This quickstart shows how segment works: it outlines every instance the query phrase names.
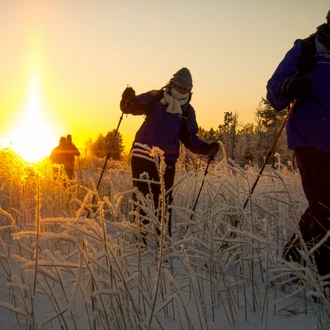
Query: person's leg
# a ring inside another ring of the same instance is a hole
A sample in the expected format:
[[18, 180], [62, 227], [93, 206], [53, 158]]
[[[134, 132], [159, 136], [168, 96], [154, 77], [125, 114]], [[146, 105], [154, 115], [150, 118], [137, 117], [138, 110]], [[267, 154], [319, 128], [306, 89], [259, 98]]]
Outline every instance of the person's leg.
[[[149, 183], [146, 181], [151, 180], [159, 183], [159, 175], [156, 167], [154, 161], [135, 156], [132, 156], [131, 163], [133, 182], [133, 186], [137, 188], [145, 197], [151, 194], [153, 199], [155, 211], [157, 209], [159, 201], [160, 188], [159, 184], [155, 183]], [[145, 226], [149, 223], [146, 212], [140, 208], [139, 210], [141, 225], [141, 232], [144, 243], [146, 243], [146, 230]], [[145, 178], [143, 177], [143, 173], [147, 174]], [[137, 196], [135, 194], [134, 199], [137, 200]]]
[[66, 171], [67, 176], [69, 180], [72, 180], [73, 178], [73, 168], [67, 168]]
[[[146, 159], [133, 156], [131, 162], [133, 181], [133, 185], [145, 196], [150, 194], [150, 187], [151, 187], [155, 209], [155, 210], [159, 207], [160, 185], [158, 182], [160, 181], [159, 174], [154, 162]], [[166, 193], [166, 205], [168, 206], [172, 203], [173, 199], [172, 191], [167, 193], [172, 187], [174, 182], [175, 172], [175, 162], [167, 162], [164, 175], [164, 182]], [[149, 185], [146, 181], [138, 180], [144, 172], [148, 173], [149, 179], [157, 182]], [[171, 231], [172, 227], [171, 222], [171, 215], [172, 211], [170, 208], [168, 211], [168, 235], [171, 236]], [[141, 219], [144, 226], [150, 222], [146, 218], [146, 213], [142, 210], [140, 210]], [[159, 227], [157, 228], [158, 236], [160, 233]]]
[[[330, 228], [330, 153], [323, 152], [318, 150], [305, 148], [296, 150], [295, 153], [301, 177], [303, 187], [309, 206], [303, 214], [299, 223], [299, 227], [303, 238], [307, 245], [312, 246], [321, 240]], [[330, 251], [328, 247], [328, 241], [315, 253], [315, 258], [320, 274], [323, 275], [330, 272]]]
[[309, 205], [301, 219], [300, 224], [303, 236], [315, 238], [322, 233], [324, 236], [324, 230], [329, 230], [330, 228], [330, 177], [330, 153], [323, 152], [313, 149], [297, 149], [295, 153], [302, 181], [302, 185]]

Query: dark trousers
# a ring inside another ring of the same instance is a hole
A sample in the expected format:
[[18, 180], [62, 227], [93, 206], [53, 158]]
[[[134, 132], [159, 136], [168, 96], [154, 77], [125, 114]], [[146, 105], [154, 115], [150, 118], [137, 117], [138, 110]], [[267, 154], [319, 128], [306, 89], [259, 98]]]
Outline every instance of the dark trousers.
[[[150, 192], [150, 187], [152, 192], [155, 209], [159, 206], [159, 199], [161, 191], [160, 180], [158, 170], [153, 160], [144, 159], [136, 156], [132, 156], [131, 163], [132, 172], [133, 180], [133, 185], [146, 197]], [[173, 200], [172, 192], [167, 192], [173, 186], [175, 174], [175, 162], [166, 162], [166, 167], [164, 175], [164, 182], [166, 193], [166, 204], [169, 205], [171, 204]], [[169, 236], [171, 236], [171, 209], [168, 209], [168, 219], [167, 223]], [[148, 183], [145, 179], [141, 181], [135, 179], [141, 179], [141, 176], [144, 172], [148, 173], [148, 180], [152, 180], [158, 183]], [[145, 213], [142, 209], [140, 212], [141, 218], [145, 218], [141, 221], [146, 225], [149, 221], [145, 217]], [[160, 232], [159, 227], [157, 229], [158, 235]]]
[[73, 174], [74, 170], [73, 167], [67, 167], [66, 166], [65, 171], [67, 175], [69, 180], [72, 180], [73, 178]]
[[[313, 246], [322, 239], [330, 228], [330, 153], [309, 148], [295, 149], [295, 154], [300, 172], [303, 189], [309, 205], [300, 219], [299, 226], [302, 236], [307, 245]], [[328, 239], [318, 250], [315, 254], [315, 260], [320, 274], [323, 275], [330, 273], [330, 240]]]

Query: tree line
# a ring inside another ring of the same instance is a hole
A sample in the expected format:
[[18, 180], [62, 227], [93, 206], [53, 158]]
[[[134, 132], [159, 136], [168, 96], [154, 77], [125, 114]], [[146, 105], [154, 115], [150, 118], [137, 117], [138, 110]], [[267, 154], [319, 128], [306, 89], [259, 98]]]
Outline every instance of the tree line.
[[[235, 112], [224, 112], [224, 122], [215, 129], [205, 130], [199, 126], [199, 137], [208, 142], [217, 141], [221, 141], [224, 147], [227, 158], [229, 158], [237, 164], [241, 166], [251, 165], [256, 166], [261, 166], [265, 159], [287, 114], [287, 110], [279, 111], [274, 110], [264, 98], [262, 98], [256, 110], [254, 119], [255, 123], [242, 124], [239, 120], [239, 115]], [[90, 140], [86, 142], [86, 146], [90, 154], [99, 158], [103, 158], [108, 155], [116, 130], [114, 129], [105, 135], [99, 134], [95, 141]], [[279, 156], [283, 165], [289, 162], [294, 166], [293, 152], [287, 148], [285, 128], [276, 145], [274, 155], [270, 160], [270, 164], [275, 165], [278, 161]], [[123, 159], [125, 149], [123, 145], [123, 140], [122, 135], [118, 132], [111, 151], [111, 157], [114, 161]]]

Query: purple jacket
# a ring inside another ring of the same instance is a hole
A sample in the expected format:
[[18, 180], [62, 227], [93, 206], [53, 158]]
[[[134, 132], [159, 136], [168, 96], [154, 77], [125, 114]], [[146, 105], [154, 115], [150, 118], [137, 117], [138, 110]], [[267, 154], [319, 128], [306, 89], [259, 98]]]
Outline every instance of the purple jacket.
[[[311, 81], [312, 83], [312, 94], [303, 104], [297, 104], [288, 121], [286, 129], [287, 133], [288, 147], [293, 150], [302, 147], [308, 147], [317, 149], [326, 152], [330, 152], [330, 54], [321, 53], [316, 51], [316, 58], [317, 64], [312, 73]], [[292, 101], [292, 99], [284, 98], [281, 94], [281, 86], [284, 81], [297, 73], [297, 69], [296, 58], [302, 53], [303, 41], [299, 39], [295, 41], [293, 48], [292, 47], [287, 53], [284, 58], [280, 63], [267, 84], [267, 100], [276, 110], [281, 110], [287, 107]]]
[[[165, 160], [169, 162], [176, 162], [179, 156], [180, 150], [180, 140], [191, 152], [205, 155], [209, 153], [209, 145], [197, 137], [198, 129], [195, 112], [189, 102], [182, 106], [182, 114], [173, 114], [166, 111], [167, 107], [159, 101], [146, 115], [145, 120], [136, 134], [133, 146], [135, 142], [148, 145], [150, 147], [158, 147], [164, 151]], [[137, 103], [139, 105], [150, 102], [153, 97], [155, 91], [152, 91], [136, 96], [133, 102], [129, 105], [129, 109], [123, 109], [122, 107], [123, 112], [128, 113], [141, 115], [141, 109], [135, 112], [134, 109]]]

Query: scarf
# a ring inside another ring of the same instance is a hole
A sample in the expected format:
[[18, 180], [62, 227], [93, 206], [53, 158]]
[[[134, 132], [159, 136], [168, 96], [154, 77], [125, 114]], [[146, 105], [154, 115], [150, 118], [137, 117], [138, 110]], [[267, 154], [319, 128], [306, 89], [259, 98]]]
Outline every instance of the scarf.
[[173, 88], [169, 89], [168, 87], [164, 92], [164, 96], [161, 100], [160, 102], [164, 105], [168, 105], [167, 110], [166, 110], [168, 113], [177, 114], [175, 113], [182, 114], [182, 110], [181, 106], [185, 104], [188, 101], [189, 97], [189, 93], [185, 94], [181, 94]]

